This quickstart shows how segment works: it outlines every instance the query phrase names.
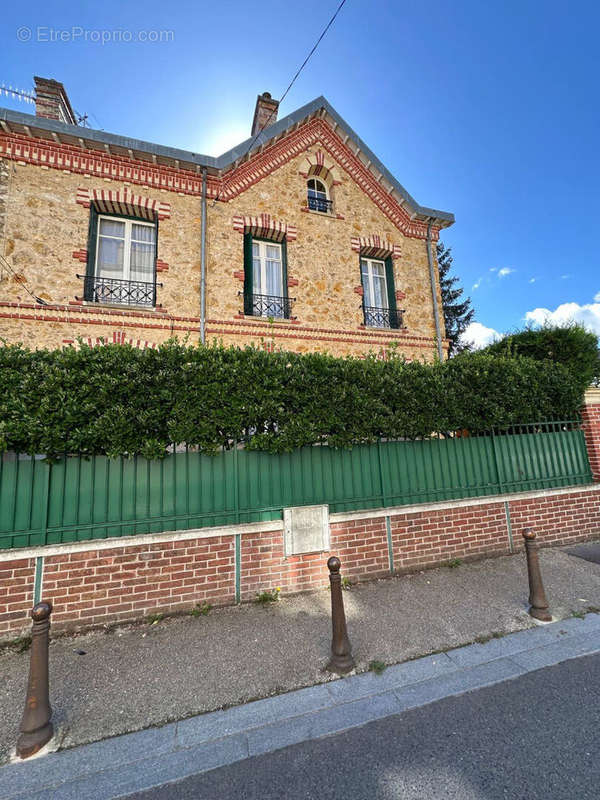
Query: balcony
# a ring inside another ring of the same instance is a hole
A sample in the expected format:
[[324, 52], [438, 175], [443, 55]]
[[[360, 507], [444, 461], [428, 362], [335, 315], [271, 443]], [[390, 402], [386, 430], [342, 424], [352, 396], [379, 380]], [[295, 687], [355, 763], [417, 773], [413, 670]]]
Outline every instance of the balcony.
[[84, 301], [106, 304], [131, 305], [135, 306], [154, 307], [156, 303], [156, 288], [163, 285], [155, 282], [144, 282], [94, 276], [87, 276], [77, 275], [78, 278], [83, 278], [84, 284]]
[[289, 319], [291, 315], [291, 307], [293, 300], [292, 298], [259, 294], [252, 294], [252, 315], [257, 316]]
[[315, 211], [323, 213], [330, 213], [332, 209], [333, 204], [331, 200], [323, 198], [312, 196], [309, 193], [307, 200], [309, 209]]
[[366, 327], [387, 328], [392, 328], [399, 329], [403, 327], [403, 310], [398, 309], [394, 310], [376, 307], [363, 306], [364, 316], [364, 323]]

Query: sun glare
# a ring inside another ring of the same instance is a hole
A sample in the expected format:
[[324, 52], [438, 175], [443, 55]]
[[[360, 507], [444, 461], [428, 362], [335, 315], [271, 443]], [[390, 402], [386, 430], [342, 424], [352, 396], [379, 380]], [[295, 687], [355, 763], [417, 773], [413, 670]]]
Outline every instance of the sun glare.
[[246, 140], [250, 135], [250, 126], [246, 120], [235, 124], [216, 126], [210, 130], [206, 131], [199, 144], [199, 152], [215, 157], [220, 155]]

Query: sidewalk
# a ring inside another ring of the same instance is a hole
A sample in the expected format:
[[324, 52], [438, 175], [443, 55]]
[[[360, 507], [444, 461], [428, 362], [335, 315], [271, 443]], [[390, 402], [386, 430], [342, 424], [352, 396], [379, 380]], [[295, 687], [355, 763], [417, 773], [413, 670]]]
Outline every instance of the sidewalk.
[[[322, 690], [329, 700], [346, 694], [358, 679], [362, 686], [387, 686], [395, 672], [388, 668], [380, 678], [371, 674], [340, 681], [322, 670], [330, 654], [330, 592], [322, 591], [309, 595], [281, 599], [268, 607], [249, 605], [212, 611], [206, 616], [176, 618], [117, 630], [56, 639], [50, 647], [51, 695], [58, 744], [63, 749], [151, 727], [325, 682], [328, 686], [306, 691], [304, 698]], [[557, 626], [537, 627], [526, 613], [528, 588], [524, 554], [518, 554], [450, 568], [443, 568], [357, 586], [344, 593], [349, 632], [359, 673], [366, 671], [371, 660], [395, 664], [490, 637], [534, 627], [533, 640], [524, 649], [539, 645], [538, 637]], [[541, 550], [540, 560], [547, 593], [555, 618], [564, 619], [576, 611], [600, 606], [600, 565], [570, 556], [563, 550]], [[14, 746], [24, 700], [29, 653], [6, 652], [0, 655], [1, 755], [5, 762]], [[479, 653], [480, 644], [460, 655], [435, 657], [435, 663], [472, 668], [468, 653]], [[569, 637], [592, 628], [597, 614], [583, 620], [569, 620]], [[504, 652], [508, 639], [494, 639], [484, 646], [491, 659]], [[140, 745], [145, 757], [156, 736], [163, 742], [169, 728], [144, 733], [146, 745]], [[291, 696], [273, 699], [279, 709], [296, 706]], [[209, 716], [179, 726], [192, 728], [209, 724]], [[0, 779], [15, 769], [26, 770], [28, 763], [0, 770]], [[560, 639], [564, 625], [552, 634]], [[418, 669], [408, 664], [394, 669]], [[102, 745], [114, 751], [116, 742]], [[517, 674], [527, 667], [521, 662]], [[46, 758], [29, 763], [40, 765]]]
[[381, 675], [366, 673], [242, 705], [223, 711], [217, 711], [162, 726], [51, 754], [30, 761], [7, 766], [0, 771], [0, 796], [5, 800], [108, 800], [128, 797], [137, 793], [300, 743], [332, 735], [447, 698], [520, 677], [540, 668], [578, 657], [600, 653], [600, 615], [591, 613], [583, 619], [573, 618], [453, 650], [428, 656], [390, 667]]

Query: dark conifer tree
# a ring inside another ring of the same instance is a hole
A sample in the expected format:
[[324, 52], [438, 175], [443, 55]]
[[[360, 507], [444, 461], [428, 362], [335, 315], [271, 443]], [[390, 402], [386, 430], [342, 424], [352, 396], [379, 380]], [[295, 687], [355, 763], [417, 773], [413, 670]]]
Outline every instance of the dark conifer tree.
[[450, 275], [453, 259], [450, 247], [446, 248], [442, 241], [437, 242], [437, 253], [444, 318], [447, 338], [450, 340], [449, 355], [453, 355], [465, 349], [465, 345], [461, 344], [460, 339], [461, 335], [471, 322], [474, 316], [474, 310], [471, 306], [471, 299], [467, 297], [461, 301], [464, 290], [458, 285], [459, 277]]

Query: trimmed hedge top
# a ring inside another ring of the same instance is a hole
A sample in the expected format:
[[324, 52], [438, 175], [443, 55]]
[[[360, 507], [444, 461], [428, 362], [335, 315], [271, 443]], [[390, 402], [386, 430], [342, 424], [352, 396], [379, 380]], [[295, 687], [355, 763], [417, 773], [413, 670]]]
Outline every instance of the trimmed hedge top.
[[343, 447], [384, 438], [427, 437], [434, 432], [467, 429], [475, 431], [530, 422], [575, 419], [582, 402], [583, 387], [563, 365], [526, 358], [472, 353], [439, 364], [409, 363], [396, 356], [385, 362], [373, 356], [362, 358], [337, 358], [323, 354], [270, 353], [258, 348], [194, 347], [171, 341], [155, 349], [139, 350], [127, 344], [31, 351], [19, 345], [0, 346], [0, 449], [45, 454], [52, 458], [68, 453], [163, 456], [171, 444], [188, 444], [210, 454], [241, 440], [249, 448], [279, 453], [318, 442]]

